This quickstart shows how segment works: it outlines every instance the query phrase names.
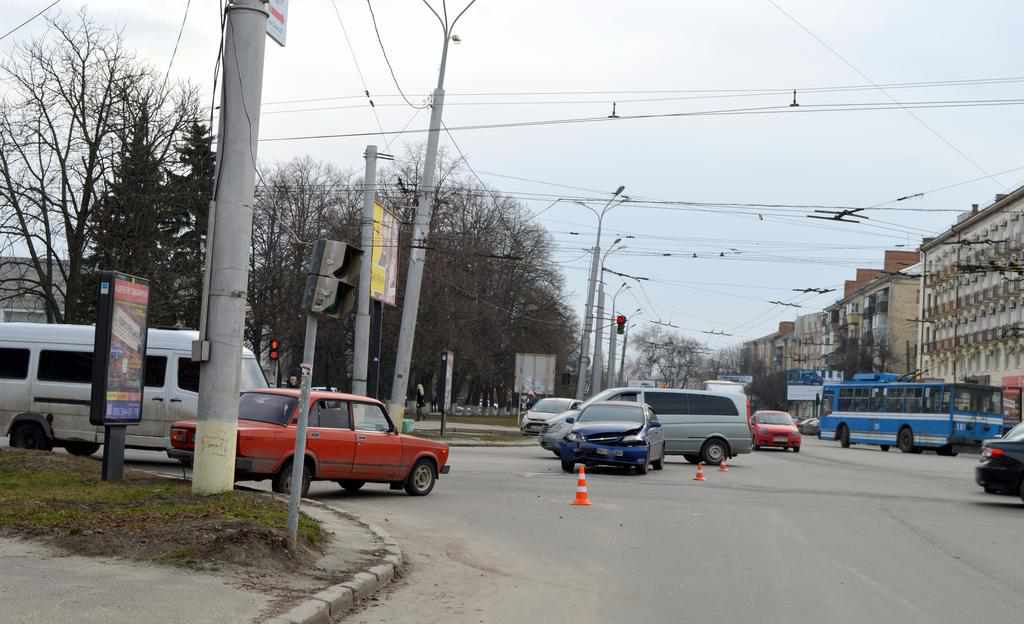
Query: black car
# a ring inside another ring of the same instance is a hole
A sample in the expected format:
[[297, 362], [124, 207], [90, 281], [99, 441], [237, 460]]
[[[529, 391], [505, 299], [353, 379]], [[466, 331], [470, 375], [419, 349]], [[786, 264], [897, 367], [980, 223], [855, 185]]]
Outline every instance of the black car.
[[988, 493], [1019, 494], [1024, 501], [1024, 424], [1019, 424], [1000, 439], [987, 440], [983, 443], [981, 460], [975, 471], [976, 482]]

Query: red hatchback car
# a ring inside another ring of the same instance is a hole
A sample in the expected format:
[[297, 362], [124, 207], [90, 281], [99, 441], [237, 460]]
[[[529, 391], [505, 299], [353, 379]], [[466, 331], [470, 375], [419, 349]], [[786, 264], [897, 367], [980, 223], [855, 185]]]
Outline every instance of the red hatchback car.
[[[302, 494], [307, 495], [312, 480], [334, 480], [348, 492], [356, 492], [367, 482], [389, 483], [392, 489], [404, 489], [411, 495], [422, 496], [430, 493], [438, 476], [449, 472], [447, 444], [398, 433], [382, 403], [371, 398], [340, 393], [315, 391], [311, 393]], [[283, 493], [291, 491], [292, 468], [298, 412], [299, 389], [264, 389], [241, 393], [238, 426], [235, 477], [237, 481], [272, 479], [274, 491]], [[170, 457], [191, 465], [195, 446], [196, 421], [182, 421], [172, 424]]]
[[752, 443], [754, 449], [759, 450], [763, 447], [773, 447], [787, 449], [791, 449], [795, 452], [800, 452], [801, 435], [797, 427], [787, 412], [766, 410], [758, 410], [752, 417], [751, 423]]

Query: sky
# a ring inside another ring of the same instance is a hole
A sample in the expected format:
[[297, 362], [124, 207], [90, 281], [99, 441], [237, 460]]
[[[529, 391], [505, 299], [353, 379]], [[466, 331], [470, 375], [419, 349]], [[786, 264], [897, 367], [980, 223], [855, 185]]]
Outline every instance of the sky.
[[[612, 2], [603, 0], [477, 0], [457, 25], [447, 64], [444, 121], [471, 165], [490, 188], [520, 197], [551, 233], [573, 307], [582, 315], [596, 217], [570, 200], [547, 207], [558, 197], [584, 198], [597, 209], [622, 184], [632, 201], [614, 208], [605, 218], [602, 247], [623, 236], [626, 248], [606, 261], [613, 270], [650, 278], [619, 296], [619, 311], [634, 319], [669, 322], [716, 348], [773, 332], [780, 320], [819, 310], [838, 297], [799, 295], [793, 288], [841, 288], [858, 267], [880, 267], [885, 248], [910, 249], [955, 221], [956, 214], [1024, 183], [1024, 158], [1015, 139], [1024, 116], [1022, 105], [900, 109], [893, 103], [1020, 99], [1024, 77], [1015, 60], [1023, 57], [1024, 14], [1013, 0], [965, 3], [948, 0], [688, 0]], [[287, 47], [267, 40], [260, 135], [262, 139], [427, 128], [428, 112], [414, 110], [401, 99], [382, 55], [366, 0], [291, 0]], [[380, 35], [399, 84], [415, 105], [423, 104], [436, 82], [443, 38], [440, 26], [421, 0], [372, 0]], [[122, 30], [127, 44], [155, 68], [167, 69], [187, 2], [63, 1], [47, 14], [77, 12], [84, 4], [98, 22]], [[419, 134], [261, 142], [258, 156], [263, 165], [307, 155], [359, 172], [366, 143], [398, 156], [427, 137]], [[219, 38], [218, 1], [192, 0], [170, 75], [196, 84], [209, 99]], [[864, 225], [807, 219], [813, 206], [869, 207]], [[13, 26], [49, 4], [49, 0], [5, 0], [5, 22]], [[462, 126], [599, 117], [592, 123], [459, 130]], [[769, 112], [628, 119], [632, 115], [719, 111], [778, 106]], [[43, 33], [39, 19], [0, 43], [0, 55], [18, 41]], [[837, 105], [889, 109], [829, 111]], [[800, 309], [769, 304], [771, 300], [796, 302]], [[622, 279], [608, 275], [608, 288], [618, 288]], [[466, 4], [462, 0], [448, 4], [453, 15]], [[377, 106], [371, 110], [363, 91], [368, 90]], [[455, 153], [444, 134], [440, 144]]]

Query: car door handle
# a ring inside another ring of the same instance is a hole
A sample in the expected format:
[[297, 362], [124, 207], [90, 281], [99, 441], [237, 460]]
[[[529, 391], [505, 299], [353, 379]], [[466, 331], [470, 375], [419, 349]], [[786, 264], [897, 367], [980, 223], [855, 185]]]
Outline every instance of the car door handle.
[[180, 403], [183, 401], [180, 399], [173, 398], [169, 400], [169, 402], [174, 403]]
[[359, 441], [365, 440], [367, 439], [365, 435], [357, 435], [356, 440]]
[[151, 399], [154, 401], [162, 402], [165, 400], [161, 397], [155, 397]]
[[315, 438], [319, 438], [320, 436], [320, 432], [311, 432], [310, 435], [310, 437]]

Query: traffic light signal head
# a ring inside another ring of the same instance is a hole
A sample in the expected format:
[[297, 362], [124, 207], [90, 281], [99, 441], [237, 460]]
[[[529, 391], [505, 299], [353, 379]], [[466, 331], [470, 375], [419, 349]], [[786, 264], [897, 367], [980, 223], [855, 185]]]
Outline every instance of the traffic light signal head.
[[617, 328], [617, 334], [621, 335], [624, 334], [625, 325], [627, 320], [625, 316], [620, 314], [621, 315], [617, 315], [615, 320]]
[[280, 342], [275, 338], [271, 338], [269, 344], [269, 360], [275, 361], [279, 359], [280, 355]]
[[345, 318], [353, 307], [359, 278], [362, 250], [351, 245], [335, 241], [320, 239], [314, 245], [307, 267], [307, 282], [303, 300], [303, 308], [308, 312], [336, 318]]

